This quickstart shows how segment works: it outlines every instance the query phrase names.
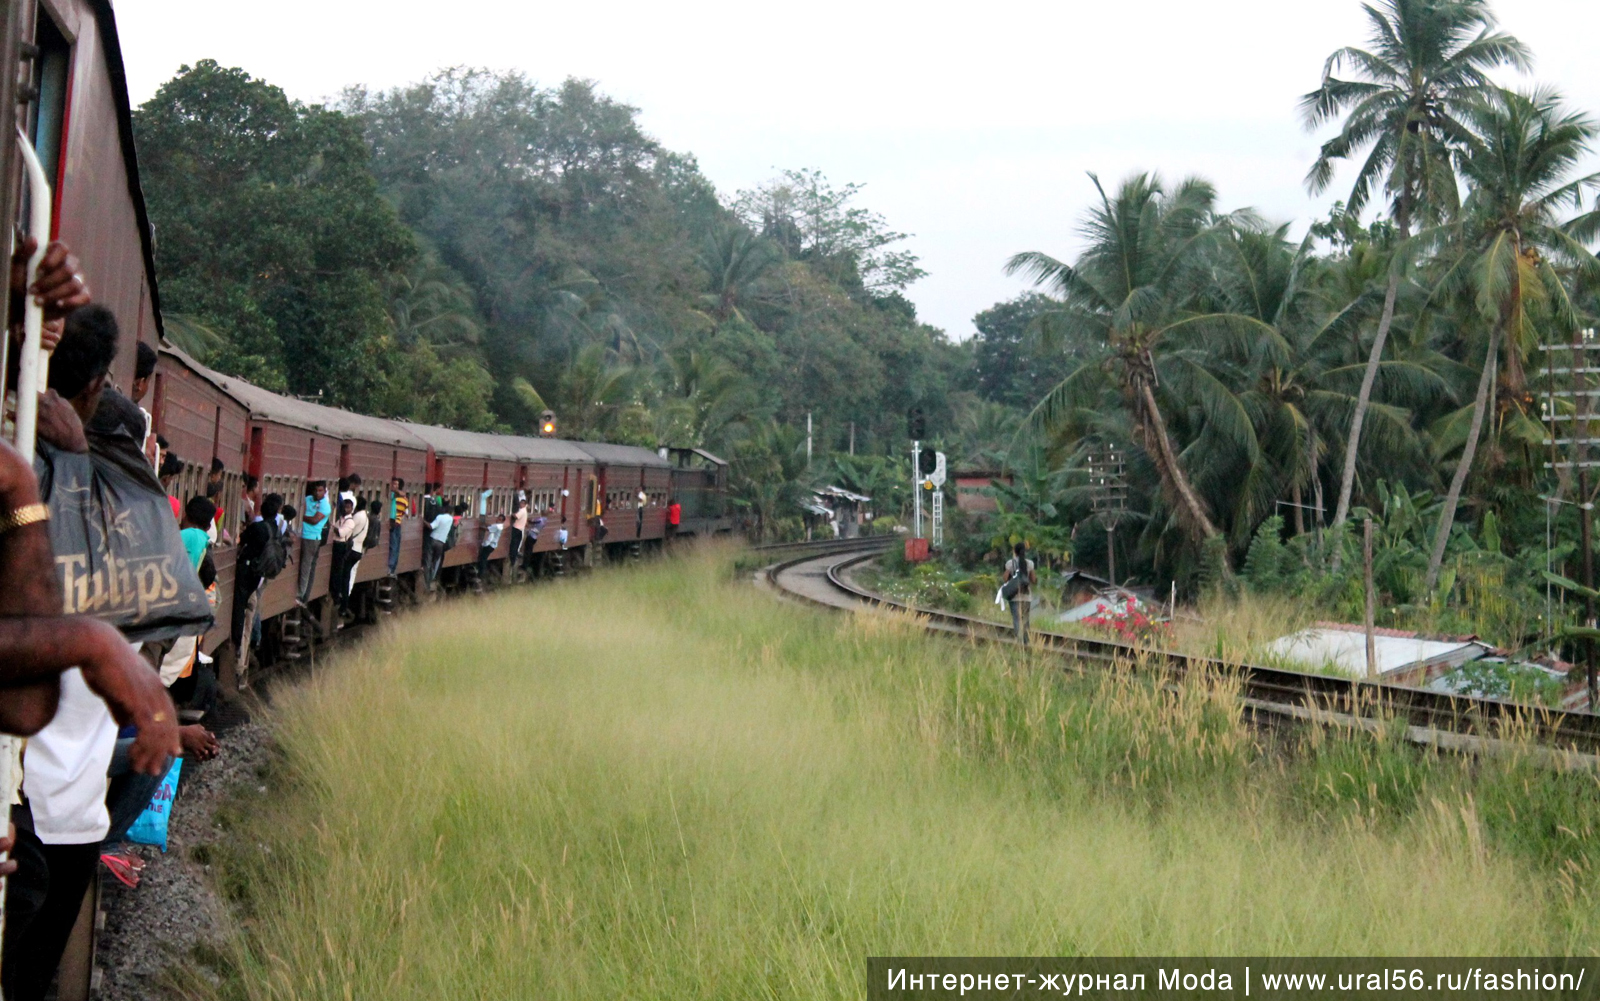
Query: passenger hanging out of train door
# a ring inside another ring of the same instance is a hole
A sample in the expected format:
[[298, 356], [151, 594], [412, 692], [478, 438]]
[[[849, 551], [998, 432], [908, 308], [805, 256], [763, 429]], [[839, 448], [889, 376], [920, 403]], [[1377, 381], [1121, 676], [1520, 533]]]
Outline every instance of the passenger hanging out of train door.
[[428, 527], [428, 533], [424, 539], [424, 552], [423, 557], [425, 581], [429, 590], [435, 590], [442, 565], [446, 544], [454, 524], [454, 519], [450, 511], [439, 505]]
[[158, 468], [158, 461], [152, 415], [143, 405], [143, 399], [147, 394], [159, 359], [156, 351], [148, 344], [141, 341], [137, 346], [137, 351], [135, 375], [130, 387], [129, 397], [134, 403], [138, 404], [145, 420], [145, 433], [141, 441], [141, 449], [151, 461], [154, 468]]
[[327, 494], [327, 483], [318, 479], [310, 485], [311, 493], [306, 496], [301, 521], [299, 554], [300, 560], [297, 602], [303, 606], [309, 602], [320, 550], [332, 512], [332, 506]]
[[523, 542], [526, 536], [530, 517], [528, 499], [520, 490], [515, 514], [510, 523], [510, 536], [507, 552], [507, 578], [514, 583], [519, 579], [523, 562]]
[[389, 529], [389, 542], [387, 571], [390, 578], [396, 577], [401, 551], [404, 522], [409, 513], [410, 503], [404, 491], [404, 480], [398, 476], [391, 480], [391, 495], [388, 515]]
[[488, 563], [491, 556], [499, 544], [500, 540], [509, 520], [507, 515], [501, 513], [497, 520], [487, 526], [479, 549], [477, 565], [479, 581], [487, 587], [488, 575]]

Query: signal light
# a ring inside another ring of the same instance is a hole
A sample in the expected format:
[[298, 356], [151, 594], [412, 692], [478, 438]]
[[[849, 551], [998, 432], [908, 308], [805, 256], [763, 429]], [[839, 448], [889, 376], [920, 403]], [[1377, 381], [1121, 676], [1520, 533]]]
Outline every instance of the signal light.
[[541, 414], [540, 421], [540, 436], [547, 438], [554, 437], [556, 430], [556, 423], [553, 411], [547, 410]]

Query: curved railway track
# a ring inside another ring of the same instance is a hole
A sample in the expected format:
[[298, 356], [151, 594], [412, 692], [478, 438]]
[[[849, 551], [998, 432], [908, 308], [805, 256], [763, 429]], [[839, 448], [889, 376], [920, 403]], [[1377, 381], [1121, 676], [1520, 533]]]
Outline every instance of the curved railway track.
[[[1238, 676], [1247, 713], [1264, 723], [1300, 720], [1378, 729], [1394, 720], [1404, 721], [1411, 741], [1452, 750], [1483, 752], [1530, 740], [1555, 753], [1560, 765], [1600, 764], [1600, 716], [1437, 692], [1328, 675], [1231, 662], [1037, 630], [1031, 633], [1036, 646], [1085, 667], [1126, 661], [1141, 670], [1161, 671], [1174, 684], [1193, 671], [1224, 671]], [[941, 610], [917, 608], [867, 590], [854, 582], [851, 571], [884, 550], [885, 540], [862, 539], [821, 551], [805, 551], [765, 568], [761, 579], [785, 597], [818, 607], [841, 611], [881, 608], [914, 613], [925, 621], [929, 630], [978, 642], [1015, 643], [1009, 625]]]

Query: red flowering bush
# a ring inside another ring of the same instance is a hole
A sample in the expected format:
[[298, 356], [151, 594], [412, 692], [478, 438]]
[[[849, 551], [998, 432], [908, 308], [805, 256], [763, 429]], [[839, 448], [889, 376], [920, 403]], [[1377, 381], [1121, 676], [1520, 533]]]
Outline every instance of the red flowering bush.
[[1132, 644], [1150, 645], [1159, 640], [1169, 639], [1172, 635], [1172, 623], [1156, 621], [1137, 605], [1134, 597], [1130, 595], [1120, 607], [1115, 601], [1110, 599], [1099, 604], [1095, 613], [1082, 620], [1085, 625], [1111, 633], [1119, 640]]

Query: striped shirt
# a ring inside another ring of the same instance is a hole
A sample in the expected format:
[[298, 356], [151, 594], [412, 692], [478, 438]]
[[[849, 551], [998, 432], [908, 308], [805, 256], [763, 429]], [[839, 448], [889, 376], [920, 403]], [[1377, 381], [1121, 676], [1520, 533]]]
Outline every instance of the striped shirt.
[[409, 513], [409, 499], [405, 494], [397, 494], [392, 495], [389, 515], [392, 522], [399, 524]]

